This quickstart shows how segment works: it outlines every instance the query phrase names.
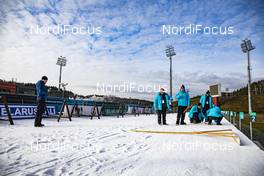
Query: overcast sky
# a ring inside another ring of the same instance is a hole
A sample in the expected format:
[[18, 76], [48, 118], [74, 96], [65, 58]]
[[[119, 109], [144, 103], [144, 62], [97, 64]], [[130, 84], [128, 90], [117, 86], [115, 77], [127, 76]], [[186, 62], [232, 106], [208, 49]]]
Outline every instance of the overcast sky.
[[[173, 58], [173, 94], [177, 92], [181, 84], [185, 84], [192, 96], [204, 93], [211, 84], [221, 83], [222, 88], [236, 89], [246, 85], [247, 79], [246, 55], [241, 51], [240, 44], [242, 40], [249, 37], [257, 48], [251, 52], [252, 64], [252, 76], [254, 80], [264, 79], [264, 19], [264, 3], [260, 0], [237, 0], [227, 1], [214, 0], [210, 1], [204, 0], [173, 1], [165, 0], [158, 1], [126, 0], [79, 0], [42, 0], [0, 0], [0, 79], [10, 80], [15, 77], [19, 82], [35, 82], [45, 75], [49, 77], [49, 85], [58, 86], [59, 68], [56, 64], [57, 58], [62, 55], [67, 58], [67, 65], [63, 70], [62, 81], [69, 84], [66, 88], [80, 94], [104, 94], [98, 90], [98, 85], [127, 85], [132, 84], [131, 92], [122, 93], [116, 92], [106, 92], [106, 93], [120, 96], [152, 99], [155, 93], [138, 92], [137, 89], [161, 85], [168, 89], [169, 81], [169, 62], [165, 54], [165, 47], [170, 44], [175, 47], [176, 54]], [[207, 34], [201, 31], [195, 34], [175, 33], [176, 28], [182, 26], [186, 27], [191, 24], [212, 27], [219, 27], [223, 30], [231, 26], [232, 34]], [[90, 31], [86, 34], [78, 34], [70, 32], [63, 33], [49, 32], [41, 34], [37, 33], [37, 27], [50, 30], [61, 25], [68, 25], [77, 29], [84, 28]], [[169, 34], [163, 31], [164, 25], [174, 27], [174, 34]]]

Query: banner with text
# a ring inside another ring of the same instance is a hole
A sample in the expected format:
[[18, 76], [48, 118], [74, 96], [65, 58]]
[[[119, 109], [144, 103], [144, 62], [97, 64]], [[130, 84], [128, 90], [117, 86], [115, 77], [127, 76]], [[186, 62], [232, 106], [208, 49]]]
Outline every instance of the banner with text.
[[[36, 114], [36, 110], [37, 108], [36, 106], [28, 105], [9, 105], [9, 109], [12, 117], [14, 119], [34, 118]], [[0, 105], [0, 119], [7, 119], [7, 113], [5, 108], [4, 105]], [[50, 117], [51, 116], [56, 115], [56, 111], [55, 106], [47, 106], [47, 110]], [[45, 114], [42, 116], [46, 116], [46, 111]]]

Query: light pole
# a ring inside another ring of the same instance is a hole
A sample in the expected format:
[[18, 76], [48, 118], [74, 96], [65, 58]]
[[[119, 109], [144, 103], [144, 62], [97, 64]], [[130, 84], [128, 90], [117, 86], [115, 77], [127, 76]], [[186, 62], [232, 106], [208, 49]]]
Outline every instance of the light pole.
[[65, 99], [65, 95], [66, 87], [68, 84], [69, 83], [61, 83], [61, 85], [63, 88], [63, 99]]
[[176, 55], [175, 50], [174, 52], [174, 47], [172, 45], [168, 45], [166, 48], [165, 53], [166, 51], [166, 55], [170, 60], [170, 97], [172, 97], [172, 56]]
[[[241, 48], [244, 53], [247, 53], [248, 70], [248, 107], [249, 115], [252, 111], [251, 96], [251, 73], [250, 56], [250, 51], [256, 48], [254, 46], [253, 47], [251, 41], [247, 39], [246, 39], [242, 41]], [[253, 139], [252, 134], [252, 121], [250, 118], [250, 136], [251, 140]]]
[[59, 65], [60, 67], [59, 82], [59, 90], [60, 92], [61, 82], [62, 68], [64, 66], [66, 66], [66, 61], [67, 63], [66, 57], [60, 56], [57, 61], [56, 65]]

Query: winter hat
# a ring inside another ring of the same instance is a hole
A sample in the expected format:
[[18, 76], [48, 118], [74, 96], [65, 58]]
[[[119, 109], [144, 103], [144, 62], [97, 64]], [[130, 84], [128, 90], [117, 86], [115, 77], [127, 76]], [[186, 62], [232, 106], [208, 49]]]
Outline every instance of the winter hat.
[[48, 77], [46, 76], [42, 76], [42, 80], [48, 80]]
[[185, 89], [185, 86], [183, 85], [181, 85], [180, 89]]

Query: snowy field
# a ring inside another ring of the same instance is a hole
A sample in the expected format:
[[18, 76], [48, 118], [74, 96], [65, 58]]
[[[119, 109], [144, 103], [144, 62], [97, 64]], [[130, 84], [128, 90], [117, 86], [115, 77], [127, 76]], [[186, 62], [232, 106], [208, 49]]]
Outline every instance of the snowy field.
[[[125, 116], [125, 118], [107, 117], [91, 120], [85, 117], [79, 118], [73, 118], [72, 123], [66, 119], [62, 119], [59, 123], [54, 119], [44, 119], [43, 122], [46, 126], [43, 128], [37, 128], [33, 127], [33, 120], [15, 120], [15, 125], [11, 126], [6, 122], [0, 120], [0, 137], [1, 141], [0, 152], [0, 175], [92, 175], [90, 176], [102, 175], [117, 176], [115, 175], [144, 176], [148, 175], [159, 176], [165, 175], [178, 176], [182, 175], [187, 176], [205, 175], [212, 176], [233, 176], [264, 175], [264, 152], [226, 121], [224, 121], [222, 126], [199, 124], [198, 125], [190, 124], [183, 126], [174, 126], [175, 122], [176, 114], [171, 114], [167, 116], [168, 126], [158, 126], [156, 121], [156, 115], [148, 116], [142, 115], [138, 117], [130, 116]], [[131, 132], [132, 129], [154, 130], [167, 131], [193, 131], [227, 129], [231, 129], [241, 138], [241, 147], [230, 138], [215, 137], [204, 135], [155, 134]]]

